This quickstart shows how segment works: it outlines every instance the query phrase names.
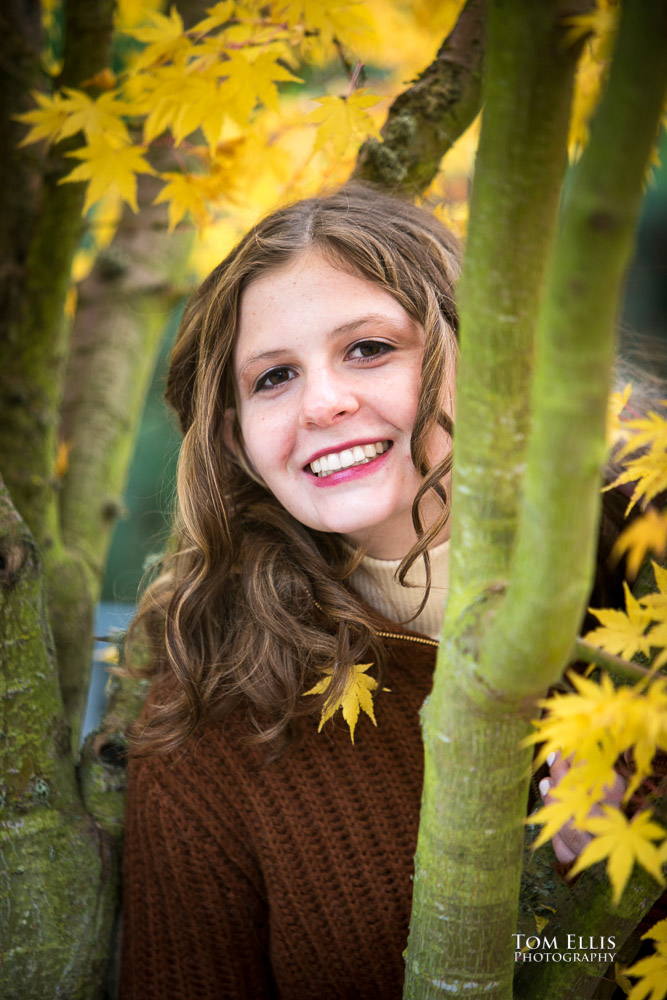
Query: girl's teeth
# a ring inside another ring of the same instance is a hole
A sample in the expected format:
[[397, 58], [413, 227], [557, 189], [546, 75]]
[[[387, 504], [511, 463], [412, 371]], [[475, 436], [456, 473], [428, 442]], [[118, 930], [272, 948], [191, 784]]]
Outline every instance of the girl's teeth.
[[310, 465], [311, 471], [318, 476], [325, 477], [333, 472], [359, 464], [365, 464], [377, 456], [383, 454], [389, 447], [389, 441], [381, 441], [376, 443], [362, 446], [354, 446], [350, 449], [345, 449], [339, 453], [331, 453], [314, 460]]

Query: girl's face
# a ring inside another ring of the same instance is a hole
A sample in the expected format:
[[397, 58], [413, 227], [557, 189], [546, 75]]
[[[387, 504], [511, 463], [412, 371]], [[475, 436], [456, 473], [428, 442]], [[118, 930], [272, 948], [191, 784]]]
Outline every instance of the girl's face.
[[[410, 440], [417, 410], [424, 334], [422, 328], [386, 290], [362, 278], [335, 268], [317, 253], [310, 252], [252, 282], [242, 294], [233, 366], [238, 389], [240, 423], [247, 456], [256, 472], [287, 511], [306, 526], [321, 531], [338, 533], [354, 544], [363, 544], [370, 555], [387, 559], [403, 557], [415, 540], [410, 511], [420, 480], [410, 456]], [[439, 461], [449, 450], [449, 437], [438, 429], [430, 446], [430, 462]], [[428, 501], [423, 514], [429, 517]]]

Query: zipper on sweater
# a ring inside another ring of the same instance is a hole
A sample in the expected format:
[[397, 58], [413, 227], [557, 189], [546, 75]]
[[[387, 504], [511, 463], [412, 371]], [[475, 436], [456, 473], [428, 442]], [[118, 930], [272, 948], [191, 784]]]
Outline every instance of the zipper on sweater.
[[439, 647], [439, 641], [430, 638], [415, 636], [412, 635], [380, 631], [375, 633], [379, 637], [404, 640], [410, 642], [427, 645], [434, 647]]
[[[383, 638], [398, 639], [439, 648], [439, 641], [430, 638], [382, 631], [379, 631], [374, 634]], [[326, 614], [324, 610], [317, 600], [304, 587], [308, 593], [314, 605], [321, 613]]]

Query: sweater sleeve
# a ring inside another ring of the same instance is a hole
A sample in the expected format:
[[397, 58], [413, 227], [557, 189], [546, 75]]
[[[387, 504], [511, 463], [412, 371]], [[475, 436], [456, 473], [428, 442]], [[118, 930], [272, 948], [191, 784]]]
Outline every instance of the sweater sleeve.
[[123, 928], [121, 952], [120, 995], [124, 1000], [215, 1000], [225, 996], [226, 1000], [268, 1000], [273, 994], [268, 966], [268, 916], [261, 872], [243, 831], [235, 828], [223, 803], [210, 804], [195, 783], [186, 780], [157, 757], [131, 765], [126, 812], [124, 868]]

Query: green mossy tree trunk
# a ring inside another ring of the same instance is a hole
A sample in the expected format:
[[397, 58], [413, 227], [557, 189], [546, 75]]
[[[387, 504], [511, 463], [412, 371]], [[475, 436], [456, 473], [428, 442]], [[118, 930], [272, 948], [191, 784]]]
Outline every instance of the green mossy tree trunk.
[[[57, 183], [71, 165], [59, 151], [38, 152], [18, 146], [26, 128], [13, 117], [31, 106], [30, 89], [54, 85], [40, 70], [39, 4], [15, 1], [0, 12], [0, 132], [6, 152], [0, 168], [0, 210], [8, 225], [0, 228], [0, 468], [5, 480], [0, 505], [0, 639], [2, 726], [0, 851], [3, 882], [0, 924], [0, 996], [19, 1000], [65, 997], [89, 1000], [101, 996], [112, 944], [112, 929], [117, 902], [124, 773], [119, 756], [107, 741], [91, 741], [81, 772], [75, 762], [92, 658], [92, 619], [113, 524], [122, 507], [122, 494], [143, 402], [168, 317], [182, 297], [183, 272], [191, 243], [191, 232], [167, 233], [165, 206], [151, 207], [156, 191], [151, 177], [139, 185], [140, 221], [128, 212], [122, 219], [114, 247], [115, 259], [102, 259], [80, 290], [80, 305], [73, 325], [66, 319], [64, 307], [74, 255], [84, 228], [82, 186]], [[66, 4], [64, 69], [58, 85], [77, 85], [107, 65], [112, 25], [112, 0], [71, 0]], [[64, 438], [70, 447], [68, 468], [56, 476], [57, 443]]]
[[69, 725], [63, 707], [45, 599], [40, 552], [0, 482], [0, 633], [2, 744], [0, 777], [2, 889], [0, 995], [7, 1000], [66, 997], [70, 1000], [93, 1000], [99, 996], [108, 961], [117, 885], [118, 855], [109, 836], [88, 815], [80, 796], [71, 754]]
[[[574, 52], [564, 42], [562, 16], [573, 12], [571, 3], [490, 0], [484, 87], [485, 109], [473, 191], [469, 239], [461, 286], [461, 357], [457, 395], [450, 594], [434, 689], [423, 710], [426, 771], [417, 855], [412, 919], [407, 958], [405, 998], [474, 997], [507, 1000], [513, 996], [513, 967], [530, 754], [519, 749], [539, 696], [560, 677], [573, 647], [591, 583], [616, 311], [647, 165], [658, 126], [667, 80], [667, 4], [625, 0], [609, 84], [557, 227], [556, 216], [566, 149]], [[580, 996], [576, 963], [543, 966], [539, 985], [533, 989], [526, 971], [521, 997]], [[607, 934], [614, 922], [607, 899], [595, 906]]]

